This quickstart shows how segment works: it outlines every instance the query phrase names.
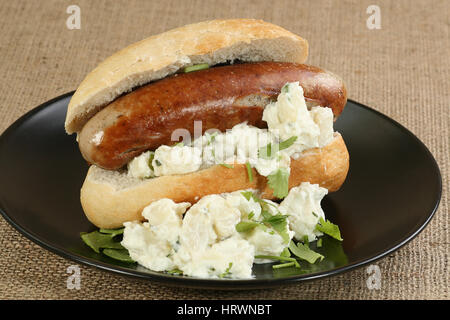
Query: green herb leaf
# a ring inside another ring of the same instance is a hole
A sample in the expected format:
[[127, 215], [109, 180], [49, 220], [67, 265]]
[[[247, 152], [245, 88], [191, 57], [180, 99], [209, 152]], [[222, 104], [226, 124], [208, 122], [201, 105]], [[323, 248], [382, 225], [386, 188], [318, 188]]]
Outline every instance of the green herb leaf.
[[217, 130], [216, 132], [213, 132], [210, 136], [210, 140], [209, 140], [211, 143], [215, 141], [215, 139], [218, 134]]
[[82, 239], [85, 243], [87, 245], [95, 251], [95, 252], [100, 253], [100, 249], [106, 249], [104, 248], [113, 249], [125, 249], [120, 243], [113, 240], [113, 236], [111, 234], [107, 234], [101, 233], [98, 231], [94, 231], [90, 233], [82, 233], [80, 234]]
[[258, 228], [262, 229], [263, 231], [267, 232], [268, 228], [267, 226], [261, 223], [261, 224], [258, 225]]
[[317, 245], [318, 248], [322, 247], [322, 238], [319, 238], [316, 245]]
[[247, 161], [246, 166], [249, 179], [249, 182], [253, 182], [253, 175], [251, 167], [249, 163]]
[[288, 83], [286, 84], [281, 88], [281, 92], [284, 93], [288, 93], [289, 89], [289, 85]]
[[292, 253], [299, 258], [308, 262], [312, 264], [316, 262], [317, 260], [318, 259], [323, 260], [324, 256], [310, 249], [306, 244], [299, 243], [296, 245], [292, 240], [290, 244], [289, 243], [289, 248]]
[[152, 164], [155, 154], [154, 152], [150, 152], [150, 154], [148, 162], [149, 168], [153, 171], [154, 171], [153, 164]]
[[[250, 198], [253, 198], [253, 200], [261, 205], [261, 207], [266, 208], [268, 208], [269, 205], [271, 205], [275, 208], [277, 208], [277, 206], [264, 200], [260, 198], [255, 194], [251, 191], [244, 191], [240, 193], [249, 201], [250, 201]], [[270, 218], [270, 214], [269, 212], [269, 216]]]
[[271, 143], [270, 143], [264, 147], [261, 147], [258, 151], [258, 156], [261, 158], [266, 159], [270, 159], [274, 158], [275, 154], [279, 151], [283, 150], [290, 147], [297, 139], [297, 136], [293, 136], [288, 139], [278, 144], [274, 144], [273, 147]]
[[309, 238], [306, 234], [303, 238], [303, 243], [309, 247]]
[[279, 168], [276, 172], [268, 176], [268, 183], [269, 187], [273, 189], [273, 195], [278, 198], [282, 199], [287, 196], [287, 195], [289, 191], [288, 187], [289, 183], [289, 172], [284, 168]]
[[[269, 206], [273, 205], [276, 210], [277, 208], [276, 206], [266, 201], [259, 198], [254, 194], [250, 191], [245, 191], [240, 193], [249, 201], [252, 197], [255, 202], [259, 203], [261, 208], [261, 215], [263, 218], [262, 223], [257, 226], [266, 230], [264, 224], [268, 225], [280, 234], [284, 239], [289, 238], [287, 231], [287, 219], [286, 221], [287, 216], [282, 215], [279, 213], [276, 215], [272, 215]], [[249, 215], [249, 219], [254, 216]]]
[[258, 259], [264, 259], [280, 261], [296, 261], [296, 259], [295, 258], [279, 256], [263, 255], [256, 255], [255, 258]]
[[256, 255], [255, 258], [258, 259], [265, 259], [279, 261], [286, 261], [293, 262], [296, 267], [300, 267], [300, 266], [295, 258], [279, 256], [261, 255]]
[[216, 137], [218, 134], [218, 132], [216, 131], [211, 134], [207, 133], [205, 133], [205, 135], [208, 141], [207, 140], [207, 145], [209, 145], [214, 142]]
[[123, 234], [124, 230], [124, 227], [120, 228], [114, 229], [102, 229], [104, 228], [99, 229], [99, 231], [100, 233], [109, 234], [113, 237], [117, 236], [118, 235]]
[[233, 165], [225, 164], [224, 163], [220, 164], [220, 165], [227, 168], [232, 169], [234, 168]]
[[285, 247], [280, 255], [280, 256], [285, 257], [290, 257], [291, 255], [291, 254], [288, 247]]
[[242, 221], [235, 225], [236, 231], [241, 232], [246, 232], [251, 230], [261, 225], [260, 223], [251, 221]]
[[260, 148], [259, 147], [258, 153], [258, 157], [260, 158], [267, 159], [271, 159], [273, 158], [272, 151], [272, 144], [270, 143], [265, 146]]
[[122, 261], [125, 262], [135, 262], [130, 256], [128, 250], [124, 249], [109, 249], [107, 248], [103, 250], [102, 253], [116, 260]]
[[183, 272], [179, 269], [171, 269], [173, 270], [166, 271], [167, 273], [177, 275], [183, 275]]
[[220, 278], [224, 278], [229, 276], [231, 275], [231, 271], [230, 271], [233, 264], [234, 263], [230, 262], [227, 269], [226, 268], [225, 272], [219, 275]]
[[209, 68], [209, 65], [205, 63], [203, 64], [199, 64], [190, 66], [183, 69], [183, 72], [186, 73], [207, 69]]
[[293, 145], [293, 143], [297, 140], [297, 136], [293, 136], [288, 139], [284, 141], [282, 141], [279, 145], [279, 149], [280, 151], [288, 148]]
[[160, 161], [157, 159], [154, 160], [156, 165], [159, 166], [161, 166], [162, 165]]
[[281, 236], [283, 240], [286, 244], [290, 241], [290, 237], [288, 233], [287, 224], [287, 217], [289, 216], [285, 215], [278, 214], [266, 219], [264, 219], [263, 222], [268, 224]]
[[319, 223], [316, 226], [316, 230], [328, 235], [340, 241], [343, 241], [340, 231], [338, 226], [332, 223], [328, 220], [325, 221], [322, 217], [319, 219]]
[[249, 191], [244, 191], [240, 193], [245, 197], [247, 201], [251, 201], [249, 200], [254, 197], [253, 192]]
[[254, 212], [253, 211], [248, 214], [248, 218], [249, 220], [253, 218], [254, 216]]
[[261, 208], [261, 214], [264, 220], [270, 219], [272, 216], [272, 215], [269, 210], [268, 204], [263, 201], [261, 201], [260, 203], [259, 201]]
[[295, 265], [295, 262], [288, 262], [286, 263], [275, 265], [272, 266], [273, 269], [277, 269], [281, 268], [290, 267]]

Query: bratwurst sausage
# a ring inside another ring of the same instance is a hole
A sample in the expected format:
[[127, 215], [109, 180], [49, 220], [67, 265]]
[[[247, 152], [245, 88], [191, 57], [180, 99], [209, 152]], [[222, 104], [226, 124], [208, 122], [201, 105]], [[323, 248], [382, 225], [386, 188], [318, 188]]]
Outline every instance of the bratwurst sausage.
[[333, 74], [316, 67], [301, 64], [269, 62], [257, 62], [219, 66], [204, 70], [187, 73], [179, 73], [136, 89], [112, 102], [88, 121], [79, 134], [79, 144], [82, 155], [90, 163], [111, 170], [118, 169], [146, 150], [152, 150], [164, 144], [169, 145], [174, 144], [171, 138], [173, 131], [180, 128], [187, 129], [192, 135], [194, 131], [194, 121], [201, 121], [203, 134], [208, 129], [217, 129], [224, 131], [244, 121], [251, 125], [261, 128], [267, 127], [262, 118], [264, 107], [276, 98], [285, 83], [298, 81], [303, 88], [306, 100], [316, 105], [331, 108], [336, 119], [340, 115], [346, 103], [346, 90], [342, 80]]

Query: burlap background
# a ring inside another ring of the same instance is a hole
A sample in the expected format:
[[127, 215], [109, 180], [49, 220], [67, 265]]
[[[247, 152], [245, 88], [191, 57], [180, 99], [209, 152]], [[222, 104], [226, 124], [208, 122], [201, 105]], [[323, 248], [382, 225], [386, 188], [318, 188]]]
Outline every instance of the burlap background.
[[[309, 63], [331, 70], [343, 77], [347, 84], [350, 98], [371, 106], [406, 126], [426, 144], [438, 161], [443, 178], [443, 197], [439, 209], [431, 223], [417, 238], [395, 253], [377, 262], [382, 274], [380, 290], [368, 290], [366, 283], [368, 276], [364, 268], [327, 279], [274, 289], [236, 292], [208, 291], [166, 287], [152, 282], [143, 282], [102, 271], [92, 267], [81, 266], [81, 290], [66, 289], [67, 267], [73, 263], [43, 249], [23, 237], [1, 218], [0, 221], [0, 299], [202, 299], [206, 298], [295, 299], [448, 299], [449, 278], [448, 267], [449, 241], [448, 190], [450, 80], [449, 1], [383, 1], [379, 0], [349, 1], [257, 1], [228, 0], [214, 1], [169, 0], [159, 1], [43, 1], [16, 1], [0, 0], [0, 133], [27, 111], [56, 96], [75, 89], [85, 75], [103, 59], [122, 47], [153, 34], [188, 23], [215, 18], [247, 17], [260, 18], [280, 25], [307, 38], [310, 44]], [[81, 30], [68, 30], [66, 7], [76, 3], [81, 9]], [[366, 27], [367, 7], [374, 4], [381, 8], [381, 30], [370, 30]]]

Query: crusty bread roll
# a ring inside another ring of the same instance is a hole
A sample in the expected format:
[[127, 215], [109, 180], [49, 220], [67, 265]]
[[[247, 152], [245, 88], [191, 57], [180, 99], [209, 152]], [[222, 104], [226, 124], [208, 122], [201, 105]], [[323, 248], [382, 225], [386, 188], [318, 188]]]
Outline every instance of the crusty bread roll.
[[[278, 62], [304, 63], [308, 55], [308, 44], [306, 40], [278, 26], [260, 20], [246, 19], [234, 19], [232, 20], [214, 20], [188, 25], [156, 35], [131, 45], [106, 59], [87, 75], [74, 94], [69, 104], [66, 117], [65, 128], [67, 133], [79, 133], [85, 124], [98, 112], [120, 96], [129, 92], [138, 87], [171, 75], [188, 66], [205, 63], [211, 66], [234, 61], [251, 62], [273, 61]], [[102, 228], [120, 228], [125, 221], [142, 220], [141, 210], [151, 202], [168, 197], [176, 202], [186, 202], [194, 203], [206, 195], [230, 192], [247, 189], [258, 190], [263, 198], [274, 199], [272, 191], [267, 184], [267, 178], [258, 174], [256, 170], [252, 169], [254, 180], [250, 182], [245, 164], [235, 164], [232, 169], [217, 165], [188, 174], [163, 176], [143, 180], [129, 177], [124, 170], [105, 170], [95, 165], [91, 165], [81, 190], [81, 204], [88, 219], [96, 226]], [[318, 184], [332, 192], [338, 190], [346, 178], [349, 166], [349, 156], [344, 142], [340, 134], [335, 133], [334, 139], [327, 146], [304, 151], [298, 159], [291, 159], [291, 171], [289, 179], [289, 189], [306, 181]]]
[[65, 124], [66, 132], [70, 134], [80, 131], [85, 123], [95, 114], [109, 103], [122, 94], [130, 91], [134, 88], [165, 77], [172, 74], [185, 67], [196, 64], [207, 63], [211, 65], [237, 60], [249, 62], [262, 61], [270, 61], [304, 63], [308, 55], [308, 44], [306, 40], [276, 25], [259, 20], [247, 19], [231, 19], [229, 20], [213, 20], [188, 25], [153, 36], [126, 47], [108, 58], [98, 65], [82, 82], [74, 94], [69, 104]]
[[[244, 164], [235, 164], [233, 168], [227, 168], [220, 165], [216, 165], [196, 172], [182, 175], [171, 175], [142, 180], [128, 177], [126, 172], [105, 170], [93, 165], [89, 169], [88, 173], [81, 190], [81, 204], [88, 219], [95, 225], [101, 228], [116, 228], [122, 226], [123, 222], [143, 219], [141, 213], [142, 209], [152, 202], [162, 198], [169, 198], [177, 202], [187, 202], [194, 203], [204, 196], [211, 194], [217, 194], [247, 189], [262, 190], [261, 197], [268, 199], [274, 199], [272, 191], [267, 185], [267, 178], [260, 175], [253, 169], [253, 182], [249, 182], [247, 170]], [[314, 184], [318, 184], [330, 191], [337, 191], [345, 180], [349, 166], [349, 155], [345, 144], [340, 133], [335, 133], [334, 139], [327, 146], [304, 151], [298, 159], [291, 159], [291, 173], [289, 179], [289, 188], [296, 186], [307, 181]]]

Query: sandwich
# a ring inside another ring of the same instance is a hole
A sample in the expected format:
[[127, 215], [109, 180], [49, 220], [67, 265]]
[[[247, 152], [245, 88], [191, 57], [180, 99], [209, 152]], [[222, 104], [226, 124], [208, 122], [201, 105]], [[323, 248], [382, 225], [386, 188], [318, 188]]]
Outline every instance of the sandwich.
[[[158, 225], [169, 220], [179, 227], [190, 222], [196, 234], [203, 234], [201, 224], [185, 218], [187, 210], [223, 202], [223, 206], [216, 210], [215, 239], [228, 240], [231, 236], [225, 227], [227, 201], [240, 202], [233, 196], [240, 195], [250, 204], [259, 204], [258, 215], [286, 216], [296, 207], [294, 199], [315, 195], [315, 224], [319, 221], [320, 201], [326, 193], [337, 191], [345, 181], [349, 167], [349, 156], [343, 137], [333, 129], [333, 123], [345, 108], [347, 93], [343, 81], [333, 73], [305, 63], [308, 55], [308, 44], [306, 40], [274, 24], [252, 19], [232, 19], [207, 21], [188, 25], [156, 35], [126, 47], [103, 61], [83, 80], [70, 100], [64, 128], [68, 134], [76, 134], [81, 154], [90, 166], [80, 192], [82, 208], [88, 220], [101, 229], [124, 228], [130, 232], [143, 226], [142, 222]], [[170, 252], [160, 259], [147, 259], [149, 268], [159, 271], [183, 264], [167, 258], [181, 240], [174, 230], [170, 235]], [[290, 231], [281, 235], [283, 240], [303, 239], [305, 234]], [[244, 218], [234, 209], [232, 229], [249, 217], [249, 211]], [[131, 253], [135, 244], [125, 231], [124, 243]], [[225, 273], [229, 262], [213, 268]], [[193, 275], [207, 276], [206, 268], [191, 268], [204, 270]], [[310, 240], [315, 239], [316, 231], [309, 233]], [[249, 261], [249, 256], [235, 259]], [[213, 240], [205, 238], [203, 244]], [[248, 275], [248, 268], [241, 274]], [[159, 243], [160, 248], [168, 245]]]

